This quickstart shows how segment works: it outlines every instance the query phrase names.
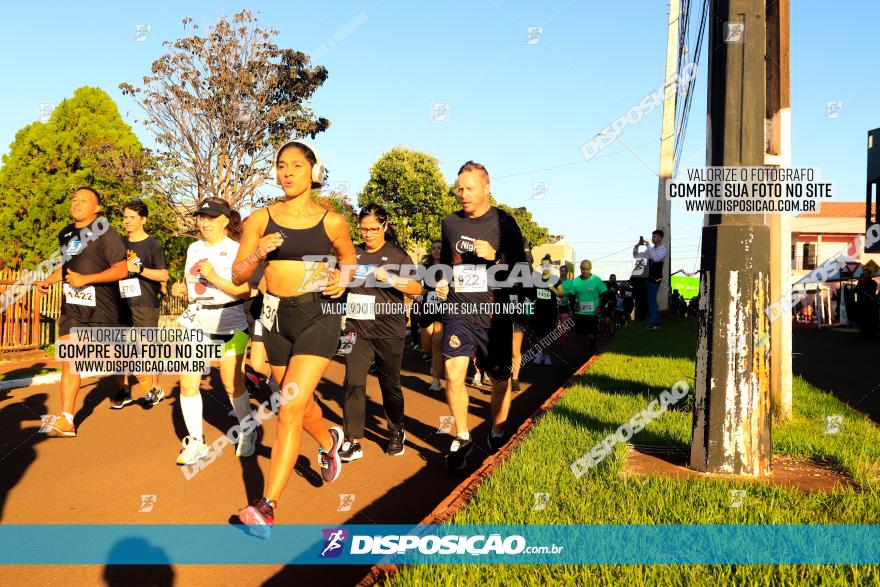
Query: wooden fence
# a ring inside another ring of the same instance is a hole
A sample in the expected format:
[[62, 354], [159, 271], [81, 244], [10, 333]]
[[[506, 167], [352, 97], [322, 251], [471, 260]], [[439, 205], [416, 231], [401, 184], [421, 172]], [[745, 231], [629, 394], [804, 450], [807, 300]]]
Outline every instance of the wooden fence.
[[[60, 316], [62, 288], [60, 283], [50, 287], [47, 295], [41, 295], [37, 286], [18, 289], [19, 298], [5, 308], [6, 299], [4, 295], [8, 289], [19, 281], [24, 272], [7, 269], [1, 269], [0, 274], [0, 299], [5, 306], [0, 317], [0, 352], [32, 350], [54, 342], [57, 322]], [[164, 316], [179, 316], [187, 306], [184, 299], [165, 295], [160, 297], [160, 314]]]

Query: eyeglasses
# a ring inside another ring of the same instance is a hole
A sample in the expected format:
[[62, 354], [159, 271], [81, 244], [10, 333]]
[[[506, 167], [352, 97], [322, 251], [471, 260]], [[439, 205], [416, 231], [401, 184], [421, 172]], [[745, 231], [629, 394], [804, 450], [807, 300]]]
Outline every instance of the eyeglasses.
[[359, 227], [359, 231], [363, 233], [372, 234], [378, 233], [385, 229], [383, 228], [385, 227]]

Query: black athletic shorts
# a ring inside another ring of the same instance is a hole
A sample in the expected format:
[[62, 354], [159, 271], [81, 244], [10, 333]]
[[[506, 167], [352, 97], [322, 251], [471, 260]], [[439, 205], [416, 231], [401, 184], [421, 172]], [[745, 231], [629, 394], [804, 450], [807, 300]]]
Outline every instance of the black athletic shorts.
[[447, 357], [475, 356], [481, 369], [487, 371], [494, 380], [507, 380], [512, 374], [512, 343], [513, 325], [509, 318], [493, 318], [488, 329], [458, 316], [443, 316], [442, 354]]
[[[341, 332], [341, 314], [336, 313], [340, 305], [316, 293], [307, 293], [299, 296], [289, 297], [280, 297], [277, 316], [271, 331], [264, 328], [262, 336], [270, 365], [277, 366], [286, 366], [293, 355], [309, 355], [332, 358], [335, 354], [339, 344]], [[324, 312], [326, 303], [328, 312]]]
[[575, 333], [581, 335], [598, 335], [599, 317], [595, 315], [576, 314], [574, 328]]
[[133, 327], [150, 327], [154, 328], [158, 327], [160, 312], [160, 308], [134, 306], [126, 309], [125, 312], [126, 324]]
[[95, 322], [85, 322], [81, 321], [75, 317], [68, 315], [62, 314], [59, 319], [59, 336], [66, 336], [70, 334], [71, 328], [119, 328], [123, 325], [113, 323]]
[[263, 342], [263, 328], [259, 320], [262, 311], [263, 297], [263, 293], [259, 294], [245, 301], [245, 314], [248, 325], [248, 329], [251, 341], [256, 342]]

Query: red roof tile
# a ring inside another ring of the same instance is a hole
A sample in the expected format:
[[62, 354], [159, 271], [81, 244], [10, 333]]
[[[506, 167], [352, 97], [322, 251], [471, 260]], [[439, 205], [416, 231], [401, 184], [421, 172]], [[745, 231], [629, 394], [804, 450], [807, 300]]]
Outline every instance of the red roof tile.
[[[799, 214], [798, 218], [864, 218], [866, 209], [864, 201], [860, 202], [824, 202], [820, 204], [818, 213], [811, 212]], [[874, 214], [876, 206], [872, 203], [872, 215]]]

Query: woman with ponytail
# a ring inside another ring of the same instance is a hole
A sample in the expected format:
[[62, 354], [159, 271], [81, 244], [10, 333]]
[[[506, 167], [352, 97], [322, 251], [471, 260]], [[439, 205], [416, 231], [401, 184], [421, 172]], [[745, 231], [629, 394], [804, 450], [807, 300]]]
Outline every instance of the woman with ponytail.
[[313, 200], [312, 190], [321, 187], [327, 173], [315, 148], [295, 139], [278, 148], [274, 161], [277, 182], [284, 191], [284, 200], [253, 212], [245, 226], [233, 272], [233, 281], [246, 287], [258, 266], [264, 265], [265, 289], [260, 317], [265, 345], [273, 377], [281, 389], [283, 400], [280, 406], [276, 439], [263, 496], [240, 512], [239, 517], [257, 535], [266, 536], [274, 522], [275, 510], [299, 456], [303, 430], [318, 442], [322, 478], [326, 484], [335, 481], [342, 470], [338, 452], [343, 440], [343, 432], [337, 427], [329, 427], [314, 396], [316, 389], [339, 345], [341, 314], [329, 300], [343, 295], [355, 262], [354, 247], [350, 240], [347, 221], [337, 212], [325, 210]]
[[[233, 261], [239, 249], [238, 237], [241, 231], [241, 220], [238, 212], [232, 211], [226, 201], [218, 198], [209, 198], [202, 201], [194, 214], [202, 238], [188, 246], [185, 267], [185, 281], [173, 284], [172, 296], [188, 298], [189, 306], [178, 320], [186, 329], [200, 329], [209, 334], [211, 338], [223, 342], [223, 354], [219, 364], [221, 380], [239, 423], [250, 414], [249, 395], [245, 390], [242, 366], [248, 339], [247, 323], [244, 311], [244, 299], [250, 295], [248, 284], [238, 285], [232, 282]], [[203, 406], [200, 388], [202, 373], [181, 373], [180, 378], [180, 406], [188, 435], [182, 441], [183, 448], [176, 461], [180, 465], [192, 466], [209, 455], [209, 451], [203, 436]], [[235, 456], [248, 457], [255, 453], [256, 431], [239, 435]]]

